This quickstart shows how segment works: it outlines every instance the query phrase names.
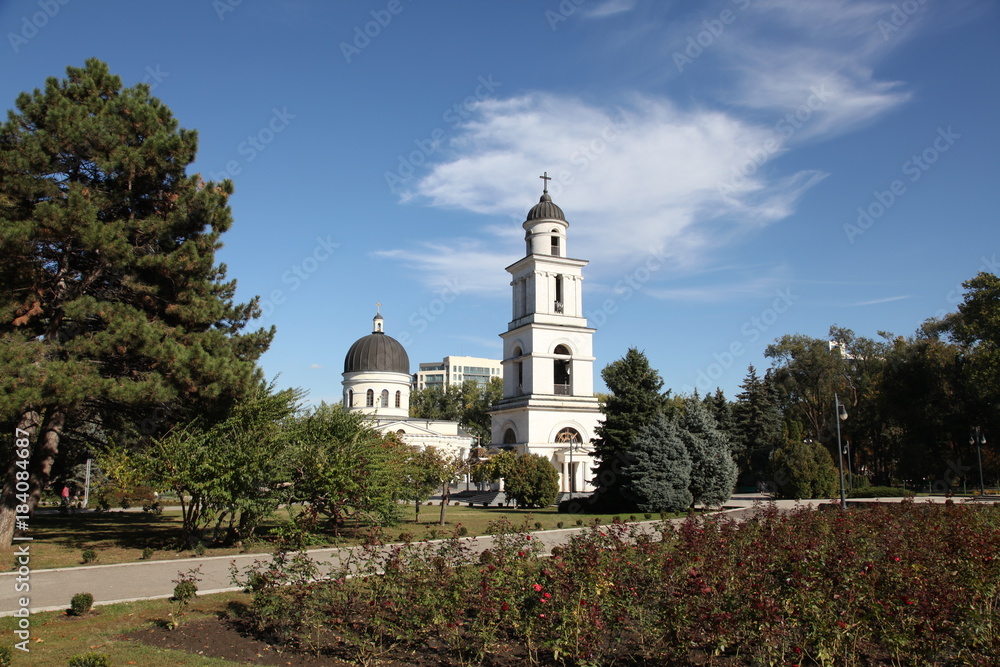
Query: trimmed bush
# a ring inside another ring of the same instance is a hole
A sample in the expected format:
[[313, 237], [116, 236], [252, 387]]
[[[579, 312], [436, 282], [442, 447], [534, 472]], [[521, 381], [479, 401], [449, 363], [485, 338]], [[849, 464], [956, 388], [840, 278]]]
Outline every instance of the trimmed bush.
[[89, 593], [77, 593], [71, 599], [71, 603], [70, 608], [73, 615], [77, 616], [81, 616], [87, 613], [92, 609], [93, 601], [93, 596]]
[[112, 667], [111, 659], [106, 655], [92, 652], [71, 657], [68, 663], [69, 667]]
[[83, 564], [88, 564], [94, 562], [97, 558], [96, 551], [92, 548], [88, 548], [83, 550], [81, 554]]

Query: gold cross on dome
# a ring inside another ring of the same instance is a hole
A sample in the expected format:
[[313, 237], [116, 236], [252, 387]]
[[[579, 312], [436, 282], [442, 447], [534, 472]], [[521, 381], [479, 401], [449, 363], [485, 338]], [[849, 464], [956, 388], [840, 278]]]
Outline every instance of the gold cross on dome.
[[381, 314], [380, 313], [381, 302], [377, 302], [377, 314]]
[[538, 178], [543, 179], [543, 194], [547, 194], [547, 185], [549, 180], [552, 180], [552, 178], [547, 176], [547, 172], [543, 172], [543, 175]]

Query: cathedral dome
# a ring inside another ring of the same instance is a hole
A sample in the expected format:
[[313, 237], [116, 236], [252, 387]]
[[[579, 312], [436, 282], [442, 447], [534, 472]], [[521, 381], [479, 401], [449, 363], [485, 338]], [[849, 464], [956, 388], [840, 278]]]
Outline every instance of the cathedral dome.
[[526, 218], [526, 222], [535, 220], [552, 219], [566, 221], [563, 211], [559, 206], [552, 202], [551, 196], [546, 191], [541, 197], [538, 204], [531, 208]]
[[409, 362], [407, 353], [403, 347], [398, 341], [382, 332], [378, 331], [363, 337], [353, 344], [346, 355], [344, 365], [344, 373], [371, 371], [394, 372], [398, 373], [409, 374]]

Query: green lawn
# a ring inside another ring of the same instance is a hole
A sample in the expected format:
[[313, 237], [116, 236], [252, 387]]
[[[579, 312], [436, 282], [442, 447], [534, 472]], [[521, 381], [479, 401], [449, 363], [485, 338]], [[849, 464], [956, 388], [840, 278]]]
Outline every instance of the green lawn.
[[[31, 614], [29, 653], [13, 650], [13, 664], [45, 666], [66, 665], [72, 656], [93, 652], [108, 655], [113, 665], [140, 665], [152, 667], [183, 666], [211, 667], [235, 665], [240, 663], [194, 655], [176, 650], [162, 649], [136, 642], [121, 639], [120, 635], [148, 628], [167, 619], [172, 606], [166, 599], [101, 606], [81, 618], [58, 612], [50, 612]], [[226, 613], [227, 605], [232, 601], [245, 602], [247, 595], [234, 593], [199, 597], [192, 602], [181, 619], [181, 623]], [[5, 644], [9, 646], [17, 620], [11, 617], [0, 618], [0, 633]]]
[[[187, 560], [196, 554], [190, 549], [180, 549], [181, 523], [179, 512], [167, 510], [160, 515], [138, 512], [113, 511], [104, 513], [84, 512], [69, 514], [40, 514], [32, 517], [30, 534], [35, 538], [32, 547], [32, 567], [42, 569], [83, 565], [82, 554], [84, 549], [93, 549], [98, 557], [94, 564], [113, 564], [139, 561], [144, 548], [153, 549], [153, 560]], [[608, 524], [617, 515], [601, 514], [559, 514], [555, 507], [531, 510], [474, 507], [453, 504], [446, 507], [446, 526], [439, 526], [440, 504], [422, 505], [418, 523], [413, 504], [401, 505], [401, 522], [385, 529], [386, 540], [397, 541], [405, 533], [417, 540], [449, 536], [462, 525], [470, 536], [487, 535], [489, 524], [502, 518], [529, 531], [557, 529], [560, 522], [567, 528], [590, 524], [597, 520]], [[288, 514], [283, 508], [259, 531], [261, 539], [241, 547], [206, 548], [204, 556], [221, 556], [247, 552], [268, 552], [273, 548], [269, 536], [270, 529], [287, 520]], [[355, 545], [359, 540], [351, 535], [336, 537], [330, 533], [320, 531], [311, 547]], [[15, 569], [14, 558], [10, 557], [6, 564], [6, 569]], [[635, 520], [644, 520], [644, 515], [637, 514]], [[630, 515], [622, 515], [621, 520], [630, 520]]]

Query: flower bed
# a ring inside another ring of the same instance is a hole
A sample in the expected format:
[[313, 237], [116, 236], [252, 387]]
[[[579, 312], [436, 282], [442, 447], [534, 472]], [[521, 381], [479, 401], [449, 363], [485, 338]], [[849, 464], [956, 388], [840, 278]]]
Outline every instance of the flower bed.
[[309, 583], [312, 565], [291, 553], [283, 564], [243, 574], [242, 580], [255, 595], [247, 618], [260, 634], [299, 648], [361, 661], [433, 653], [447, 661], [480, 664], [503, 663], [502, 655], [537, 664], [684, 664], [717, 656], [721, 664], [930, 664], [989, 664], [1000, 651], [1000, 508], [932, 505], [905, 502], [843, 512], [763, 510], [755, 519], [741, 523], [723, 518], [691, 518], [678, 527], [666, 524], [652, 537], [630, 523], [594, 527], [548, 558], [540, 557], [532, 536], [498, 525], [499, 538], [489, 551], [479, 554], [458, 538], [435, 544], [412, 543], [385, 549], [376, 544], [329, 580]]

